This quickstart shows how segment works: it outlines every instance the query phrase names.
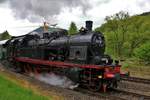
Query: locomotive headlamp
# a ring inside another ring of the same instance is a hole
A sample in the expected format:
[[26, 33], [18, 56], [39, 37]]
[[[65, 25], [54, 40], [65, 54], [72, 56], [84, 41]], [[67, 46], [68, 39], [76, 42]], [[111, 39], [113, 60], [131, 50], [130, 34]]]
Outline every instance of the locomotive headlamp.
[[81, 31], [85, 31], [85, 27], [84, 29], [82, 26]]
[[98, 78], [102, 78], [102, 75], [99, 75]]
[[87, 30], [83, 27], [82, 26], [80, 30], [79, 30], [82, 35], [84, 35], [85, 34]]
[[107, 64], [108, 63], [108, 59], [106, 58], [104, 58], [100, 59], [105, 63]]

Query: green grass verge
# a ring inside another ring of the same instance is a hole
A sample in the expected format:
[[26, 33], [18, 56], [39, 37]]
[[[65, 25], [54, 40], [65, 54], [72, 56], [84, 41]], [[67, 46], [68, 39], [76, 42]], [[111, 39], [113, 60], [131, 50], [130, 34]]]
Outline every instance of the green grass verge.
[[17, 84], [14, 83], [8, 80], [3, 76], [1, 74], [0, 79], [0, 100], [48, 100], [48, 98], [43, 96], [38, 95], [34, 93], [33, 92], [33, 91], [22, 87], [17, 85]]
[[126, 72], [129, 71], [131, 76], [145, 78], [150, 79], [150, 65], [145, 65], [142, 63], [140, 63], [133, 59], [129, 59], [123, 62], [121, 62], [122, 68], [121, 67], [122, 71]]

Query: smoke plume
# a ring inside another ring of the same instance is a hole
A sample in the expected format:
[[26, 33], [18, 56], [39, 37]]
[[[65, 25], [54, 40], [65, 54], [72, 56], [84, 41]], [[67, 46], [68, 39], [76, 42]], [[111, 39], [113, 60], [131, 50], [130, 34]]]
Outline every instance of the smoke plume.
[[79, 84], [76, 84], [65, 76], [60, 76], [53, 73], [42, 73], [38, 75], [36, 75], [32, 73], [29, 75], [39, 80], [48, 84], [61, 87], [66, 88], [73, 89], [79, 86], [77, 85]]
[[58, 15], [62, 10], [64, 8], [69, 8], [69, 9], [77, 7], [81, 7], [81, 8], [83, 12], [84, 13], [89, 7], [90, 9], [90, 6], [88, 2], [87, 4], [87, 0], [9, 0], [9, 2], [10, 6], [14, 13], [16, 17], [23, 19], [27, 19], [31, 21], [31, 22], [35, 22], [36, 21], [40, 19], [38, 18], [43, 18], [43, 16], [46, 20], [47, 19], [54, 16]]

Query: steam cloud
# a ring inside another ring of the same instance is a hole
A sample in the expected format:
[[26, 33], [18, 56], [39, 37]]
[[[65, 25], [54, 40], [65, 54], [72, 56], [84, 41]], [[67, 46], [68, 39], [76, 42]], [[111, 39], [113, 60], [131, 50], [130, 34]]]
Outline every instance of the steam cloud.
[[90, 6], [88, 2], [87, 4], [87, 0], [9, 0], [9, 3], [11, 8], [15, 14], [16, 17], [23, 19], [27, 19], [32, 22], [38, 21], [39, 19], [40, 17], [40, 19], [44, 17], [46, 19], [47, 19], [54, 16], [59, 14], [62, 10], [64, 8], [71, 8], [69, 9], [76, 7], [81, 7], [81, 8], [83, 12], [84, 13], [89, 7], [90, 9]]
[[77, 85], [79, 84], [76, 84], [66, 77], [64, 76], [60, 76], [53, 73], [48, 73], [50, 74], [46, 73], [42, 73], [39, 75], [37, 75], [37, 76], [32, 73], [29, 75], [35, 78], [48, 84], [61, 87], [66, 88], [73, 89], [79, 86]]

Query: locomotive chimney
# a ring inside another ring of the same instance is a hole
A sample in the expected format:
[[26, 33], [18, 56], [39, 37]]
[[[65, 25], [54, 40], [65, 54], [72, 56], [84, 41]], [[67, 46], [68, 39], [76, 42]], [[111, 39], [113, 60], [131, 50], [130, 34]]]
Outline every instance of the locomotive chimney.
[[86, 22], [86, 28], [88, 31], [92, 31], [92, 29], [93, 21], [89, 21], [91, 20], [87, 21]]

